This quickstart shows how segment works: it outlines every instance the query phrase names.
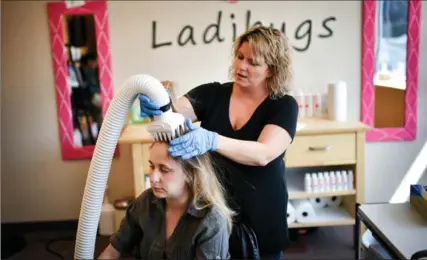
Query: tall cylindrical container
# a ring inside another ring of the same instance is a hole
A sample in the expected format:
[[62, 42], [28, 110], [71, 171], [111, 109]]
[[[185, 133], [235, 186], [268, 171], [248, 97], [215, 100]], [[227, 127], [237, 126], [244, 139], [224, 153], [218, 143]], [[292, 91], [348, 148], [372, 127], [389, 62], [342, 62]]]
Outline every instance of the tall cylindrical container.
[[342, 81], [335, 81], [337, 82], [332, 82], [328, 84], [328, 109], [329, 119], [335, 121], [347, 121], [347, 84]]

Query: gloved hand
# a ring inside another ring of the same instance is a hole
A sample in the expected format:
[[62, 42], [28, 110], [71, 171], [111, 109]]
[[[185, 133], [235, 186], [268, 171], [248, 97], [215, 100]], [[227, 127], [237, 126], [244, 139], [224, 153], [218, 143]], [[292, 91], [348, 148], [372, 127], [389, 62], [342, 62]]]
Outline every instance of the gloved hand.
[[189, 159], [195, 156], [201, 155], [209, 151], [214, 151], [216, 150], [218, 134], [200, 127], [193, 125], [190, 119], [188, 119], [184, 122], [190, 131], [183, 135], [170, 141], [170, 146], [168, 150], [172, 157], [180, 157], [184, 160]]
[[144, 118], [156, 115], [161, 115], [162, 111], [160, 109], [160, 105], [157, 104], [152, 101], [151, 100], [148, 96], [141, 94], [137, 97], [139, 98], [140, 106], [140, 111], [141, 109], [140, 115], [143, 119]]
[[[157, 104], [152, 101], [148, 96], [141, 94], [138, 96], [140, 103], [140, 108], [141, 112], [140, 115], [143, 119], [144, 118], [156, 115], [160, 115], [162, 112], [160, 109], [160, 105]], [[166, 89], [167, 93], [168, 91], [169, 98], [171, 98], [171, 94], [169, 90], [170, 89]]]

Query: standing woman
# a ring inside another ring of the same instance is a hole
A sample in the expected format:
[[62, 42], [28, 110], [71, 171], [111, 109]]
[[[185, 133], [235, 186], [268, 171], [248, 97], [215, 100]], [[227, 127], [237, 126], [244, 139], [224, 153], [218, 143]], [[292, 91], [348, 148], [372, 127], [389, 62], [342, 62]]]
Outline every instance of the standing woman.
[[[250, 29], [236, 39], [233, 48], [234, 61], [230, 69], [230, 75], [235, 81], [224, 83], [213, 82], [201, 85], [193, 89], [179, 99], [177, 110], [189, 119], [186, 123], [190, 131], [183, 136], [170, 141], [169, 152], [171, 156], [186, 159], [211, 151], [217, 165], [222, 174], [221, 178], [229, 198], [229, 202], [239, 214], [238, 223], [243, 223], [252, 228], [257, 237], [261, 259], [279, 259], [282, 251], [288, 243], [287, 209], [288, 195], [285, 178], [285, 164], [283, 158], [295, 135], [298, 115], [298, 104], [292, 96], [288, 95], [291, 85], [291, 47], [286, 38], [279, 30], [263, 26], [257, 26]], [[142, 117], [161, 113], [158, 105], [154, 104], [145, 96], [140, 96], [141, 111]], [[241, 258], [240, 246], [232, 233], [230, 240], [230, 250], [231, 258]], [[192, 125], [196, 121], [201, 121], [200, 127]]]

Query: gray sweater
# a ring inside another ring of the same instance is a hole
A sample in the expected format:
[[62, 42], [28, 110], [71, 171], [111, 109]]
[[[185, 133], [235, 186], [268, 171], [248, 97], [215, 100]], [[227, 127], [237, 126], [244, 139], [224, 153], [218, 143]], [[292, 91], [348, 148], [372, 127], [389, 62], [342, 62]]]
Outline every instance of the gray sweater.
[[118, 231], [110, 239], [112, 246], [122, 254], [130, 253], [136, 249], [136, 253], [135, 257], [145, 259], [229, 259], [229, 235], [226, 218], [214, 207], [198, 210], [191, 203], [186, 213], [181, 218], [169, 239], [166, 242], [165, 223], [165, 203], [164, 199], [159, 199], [155, 197], [151, 189], [147, 189], [127, 208], [125, 216]]

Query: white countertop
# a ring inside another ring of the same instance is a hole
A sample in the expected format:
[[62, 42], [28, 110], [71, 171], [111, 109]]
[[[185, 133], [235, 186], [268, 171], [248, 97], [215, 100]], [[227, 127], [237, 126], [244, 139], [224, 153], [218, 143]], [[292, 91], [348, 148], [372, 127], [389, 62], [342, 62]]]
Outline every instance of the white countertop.
[[381, 234], [391, 246], [401, 253], [404, 259], [410, 259], [411, 255], [419, 251], [427, 249], [427, 222], [416, 210], [410, 203], [401, 203], [397, 204], [373, 204], [361, 205], [360, 209], [368, 219], [368, 223], [369, 223], [378, 229], [371, 231]]

